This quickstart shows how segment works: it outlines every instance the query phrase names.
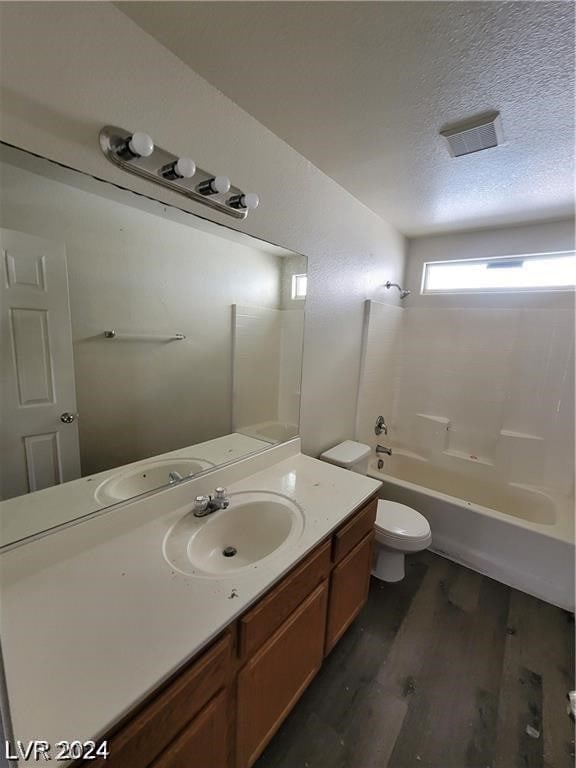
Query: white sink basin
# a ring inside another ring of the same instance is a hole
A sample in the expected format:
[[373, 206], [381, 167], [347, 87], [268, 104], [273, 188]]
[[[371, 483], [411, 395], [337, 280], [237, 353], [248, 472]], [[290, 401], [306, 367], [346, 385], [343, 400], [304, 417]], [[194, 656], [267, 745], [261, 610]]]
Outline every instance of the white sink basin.
[[238, 572], [257, 565], [300, 536], [304, 527], [304, 517], [301, 509], [294, 501], [283, 495], [270, 492], [248, 491], [230, 494], [230, 506], [203, 518], [196, 518], [192, 512], [187, 513], [170, 530], [164, 540], [164, 556], [171, 566], [188, 575], [221, 576]]
[[171, 472], [177, 473], [183, 477], [201, 472], [216, 465], [203, 459], [193, 458], [167, 458], [139, 463], [123, 471], [118, 472], [99, 485], [95, 492], [95, 498], [101, 504], [109, 504], [128, 499], [169, 484], [170, 482], [169, 476]]

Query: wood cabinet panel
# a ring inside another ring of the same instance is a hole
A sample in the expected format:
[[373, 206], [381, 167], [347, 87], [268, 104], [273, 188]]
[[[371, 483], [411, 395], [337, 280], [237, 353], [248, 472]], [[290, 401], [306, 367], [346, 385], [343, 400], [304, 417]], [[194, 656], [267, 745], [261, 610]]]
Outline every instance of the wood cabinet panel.
[[326, 653], [329, 653], [359, 612], [367, 599], [372, 561], [372, 547], [374, 535], [373, 531], [366, 536], [361, 541], [332, 571], [326, 637]]
[[322, 664], [327, 604], [327, 583], [323, 582], [301, 605], [239, 672], [237, 690], [237, 768], [250, 768], [299, 698]]
[[178, 737], [153, 764], [152, 768], [225, 768], [228, 760], [227, 746], [228, 740], [227, 705], [227, 690], [219, 693], [194, 719]]
[[367, 535], [373, 531], [376, 517], [378, 499], [376, 498], [369, 502], [357, 512], [349, 522], [336, 531], [333, 538], [333, 561], [337, 563], [341, 560]]
[[243, 660], [256, 651], [277, 629], [312, 591], [319, 584], [328, 576], [331, 566], [331, 542], [327, 541], [309, 556], [276, 586], [253, 608], [240, 619], [239, 636], [240, 655]]
[[106, 760], [100, 759], [82, 764], [94, 768], [146, 768], [167, 746], [213, 696], [229, 682], [231, 671], [231, 658], [232, 642], [230, 634], [226, 634], [184, 671], [128, 723], [109, 738], [110, 755]]

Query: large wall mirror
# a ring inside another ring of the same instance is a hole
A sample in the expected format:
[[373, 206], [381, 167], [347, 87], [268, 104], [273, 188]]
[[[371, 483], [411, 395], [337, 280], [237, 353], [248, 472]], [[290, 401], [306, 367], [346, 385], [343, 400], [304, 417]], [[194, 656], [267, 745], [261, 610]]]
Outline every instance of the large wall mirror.
[[307, 258], [10, 147], [0, 144], [0, 240], [2, 277], [0, 285], [1, 363], [0, 519], [3, 546], [267, 448], [298, 435]]

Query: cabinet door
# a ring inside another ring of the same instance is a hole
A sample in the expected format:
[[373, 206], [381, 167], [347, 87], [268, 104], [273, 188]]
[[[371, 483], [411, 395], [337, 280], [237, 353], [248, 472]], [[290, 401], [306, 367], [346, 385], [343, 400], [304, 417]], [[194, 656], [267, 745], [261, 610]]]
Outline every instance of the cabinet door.
[[154, 764], [151, 768], [225, 768], [227, 761], [227, 691], [221, 691], [196, 717], [178, 738], [171, 744]]
[[315, 675], [322, 663], [325, 632], [327, 597], [327, 582], [323, 581], [292, 615], [260, 649], [239, 673], [237, 700], [237, 768], [250, 768]]
[[372, 560], [372, 552], [373, 532], [362, 539], [342, 561], [332, 570], [326, 639], [326, 655], [331, 650], [351, 623], [356, 617], [367, 599]]
[[313, 590], [328, 577], [331, 565], [331, 543], [329, 539], [305, 559], [303, 563], [282, 579], [282, 581], [241, 618], [239, 623], [240, 655], [243, 661], [252, 655], [289, 617], [292, 613]]
[[373, 532], [377, 511], [378, 498], [376, 498], [366, 504], [352, 516], [352, 519], [337, 530], [333, 537], [333, 562], [338, 563], [366, 536]]
[[109, 737], [110, 756], [106, 759], [100, 758], [95, 761], [84, 761], [81, 765], [85, 768], [147, 768], [215, 695], [229, 683], [231, 672], [231, 662], [232, 642], [230, 634], [226, 634], [194, 661], [146, 705], [126, 724]]

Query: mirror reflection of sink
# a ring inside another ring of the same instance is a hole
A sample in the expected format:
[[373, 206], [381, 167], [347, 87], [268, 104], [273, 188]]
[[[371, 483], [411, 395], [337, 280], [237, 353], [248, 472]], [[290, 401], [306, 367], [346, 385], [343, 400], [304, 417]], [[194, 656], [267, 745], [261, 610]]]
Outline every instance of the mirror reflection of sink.
[[101, 504], [109, 504], [128, 499], [169, 484], [171, 472], [183, 478], [188, 475], [195, 474], [215, 466], [212, 462], [196, 458], [166, 458], [152, 461], [139, 463], [123, 471], [119, 471], [100, 484], [95, 492], [95, 498]]
[[294, 501], [283, 495], [271, 492], [248, 491], [231, 494], [229, 507], [204, 518], [195, 518], [192, 511], [183, 516], [170, 530], [164, 540], [164, 556], [171, 566], [188, 575], [225, 575], [238, 572], [257, 564], [300, 536], [304, 527], [304, 517], [301, 509]]

